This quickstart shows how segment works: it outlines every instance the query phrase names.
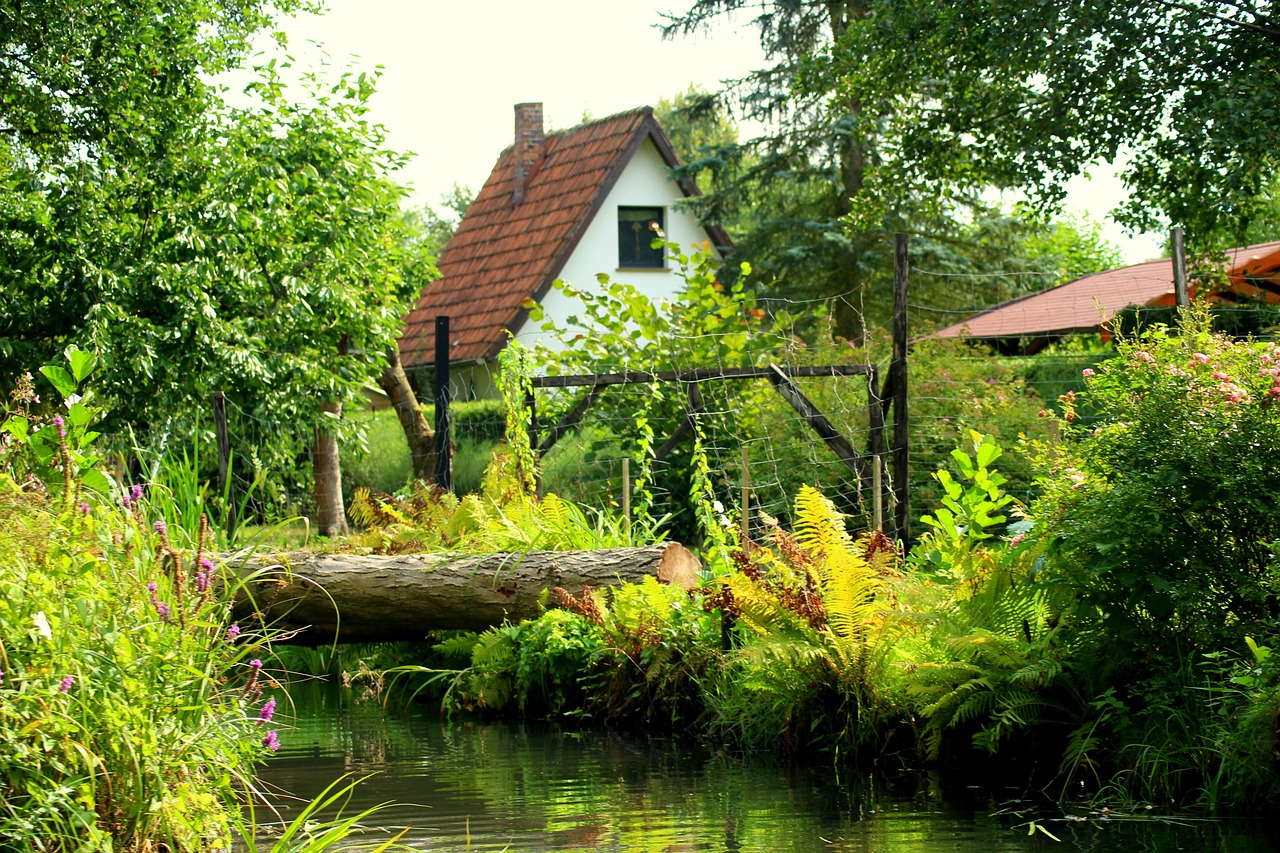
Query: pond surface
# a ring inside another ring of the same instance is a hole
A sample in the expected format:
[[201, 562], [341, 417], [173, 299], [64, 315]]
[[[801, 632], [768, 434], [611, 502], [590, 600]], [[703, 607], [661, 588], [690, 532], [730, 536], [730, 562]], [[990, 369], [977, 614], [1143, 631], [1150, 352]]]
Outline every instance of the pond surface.
[[1039, 823], [1062, 842], [1030, 830], [1029, 816], [993, 815], [1003, 807], [978, 791], [947, 800], [935, 776], [923, 773], [875, 783], [863, 776], [840, 776], [828, 767], [787, 768], [773, 761], [700, 751], [661, 735], [639, 738], [604, 732], [573, 732], [546, 726], [443, 722], [429, 708], [384, 713], [377, 702], [349, 702], [339, 692], [293, 689], [296, 714], [280, 714], [282, 748], [261, 774], [262, 783], [304, 798], [313, 797], [342, 774], [373, 775], [363, 783], [349, 806], [356, 810], [387, 801], [402, 803], [375, 818], [379, 828], [411, 828], [403, 840], [415, 849], [441, 851], [648, 851], [652, 853], [692, 853], [696, 851], [892, 851], [896, 853], [993, 853], [1034, 849], [1085, 850], [1109, 853], [1182, 850], [1251, 853], [1280, 849], [1280, 839], [1260, 824], [1240, 821], [1165, 821], [1144, 813], [1141, 819], [1110, 819], [1081, 810], [1082, 821], [1057, 816]]

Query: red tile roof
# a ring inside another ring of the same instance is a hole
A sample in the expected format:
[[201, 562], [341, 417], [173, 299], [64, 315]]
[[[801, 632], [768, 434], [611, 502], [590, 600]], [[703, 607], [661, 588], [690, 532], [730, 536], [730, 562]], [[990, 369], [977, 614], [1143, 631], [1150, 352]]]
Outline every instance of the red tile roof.
[[[401, 361], [408, 367], [434, 364], [435, 316], [450, 316], [451, 362], [495, 358], [508, 341], [507, 330], [515, 330], [527, 316], [522, 304], [527, 298], [542, 300], [624, 168], [644, 140], [651, 138], [670, 167], [680, 161], [648, 106], [547, 135], [544, 156], [532, 167], [522, 203], [512, 204], [515, 161], [512, 147], [503, 151], [492, 172], [444, 250], [439, 266], [440, 278], [425, 288], [407, 319], [400, 343]], [[722, 230], [707, 228], [716, 243], [728, 244]], [[686, 197], [699, 192], [690, 181], [678, 185]]]
[[[1174, 300], [1172, 259], [1165, 258], [1094, 274], [1038, 293], [1027, 295], [993, 307], [966, 320], [935, 331], [930, 337], [1012, 338], [1045, 336], [1095, 330], [1126, 307], [1172, 305]], [[1280, 241], [1228, 250], [1225, 265], [1234, 290], [1252, 295], [1257, 294], [1273, 302], [1280, 301]], [[1247, 277], [1263, 273], [1268, 281], [1265, 287], [1250, 285]]]

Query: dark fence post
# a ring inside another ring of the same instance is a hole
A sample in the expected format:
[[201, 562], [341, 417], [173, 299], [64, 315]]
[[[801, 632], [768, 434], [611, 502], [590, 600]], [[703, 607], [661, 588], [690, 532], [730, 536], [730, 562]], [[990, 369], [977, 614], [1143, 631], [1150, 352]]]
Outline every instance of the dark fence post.
[[1182, 227], [1173, 227], [1171, 235], [1171, 247], [1176, 303], [1178, 307], [1183, 307], [1189, 304], [1188, 280], [1184, 244], [1184, 236]]
[[226, 503], [226, 514], [225, 519], [226, 533], [229, 540], [233, 537], [237, 525], [236, 506], [230, 479], [230, 450], [227, 423], [225, 394], [220, 391], [215, 391], [212, 399], [219, 465], [218, 491]]
[[910, 542], [910, 498], [909, 487], [908, 430], [909, 426], [907, 384], [908, 379], [907, 362], [907, 303], [909, 260], [908, 249], [908, 234], [896, 232], [895, 241], [893, 330], [893, 355], [890, 367], [890, 381], [893, 392], [894, 429], [893, 444], [893, 475], [896, 504], [895, 511], [895, 523], [898, 537], [905, 544]]
[[452, 492], [451, 471], [452, 467], [451, 452], [451, 424], [449, 392], [450, 380], [450, 317], [438, 315], [435, 319], [435, 379], [434, 388], [436, 461], [435, 480], [439, 487], [447, 492]]

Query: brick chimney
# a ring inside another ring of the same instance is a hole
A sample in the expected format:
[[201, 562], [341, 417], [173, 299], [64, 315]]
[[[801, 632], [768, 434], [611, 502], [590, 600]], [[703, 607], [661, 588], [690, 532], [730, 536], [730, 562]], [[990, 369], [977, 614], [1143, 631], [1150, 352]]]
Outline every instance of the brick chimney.
[[513, 205], [519, 205], [523, 200], [528, 180], [545, 152], [546, 140], [543, 125], [543, 103], [522, 103], [515, 105], [515, 133], [514, 154], [515, 164], [512, 200]]

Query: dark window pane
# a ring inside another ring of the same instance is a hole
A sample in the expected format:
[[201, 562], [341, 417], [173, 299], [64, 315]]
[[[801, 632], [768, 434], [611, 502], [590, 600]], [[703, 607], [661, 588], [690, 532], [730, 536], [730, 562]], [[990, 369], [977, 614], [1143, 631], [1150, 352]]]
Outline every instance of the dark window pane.
[[619, 268], [664, 268], [663, 250], [651, 248], [651, 243], [657, 236], [655, 229], [664, 229], [663, 208], [618, 207], [619, 258]]

